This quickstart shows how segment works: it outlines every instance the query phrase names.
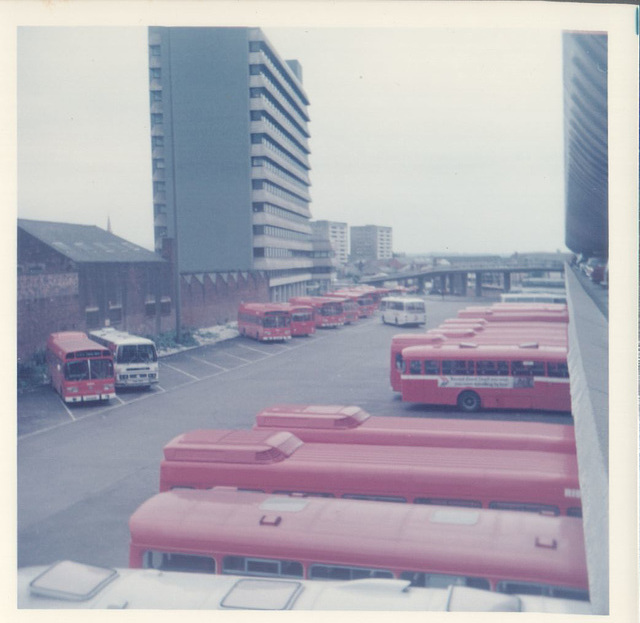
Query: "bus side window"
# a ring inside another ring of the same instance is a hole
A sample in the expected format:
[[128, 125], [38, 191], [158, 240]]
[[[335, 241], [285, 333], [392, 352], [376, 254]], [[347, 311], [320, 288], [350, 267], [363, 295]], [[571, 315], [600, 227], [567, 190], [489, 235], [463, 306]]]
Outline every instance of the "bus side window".
[[413, 586], [431, 588], [446, 588], [453, 585], [462, 586], [466, 586], [486, 590], [490, 590], [490, 583], [486, 578], [459, 576], [444, 574], [434, 574], [418, 572], [402, 572], [400, 577], [404, 580], [409, 580]]
[[162, 552], [149, 550], [144, 553], [143, 562], [143, 567], [161, 570], [205, 573], [215, 573], [215, 559], [205, 556]]
[[317, 580], [349, 580], [369, 578], [394, 578], [392, 571], [381, 569], [374, 569], [336, 565], [312, 564], [309, 570], [309, 578]]
[[222, 563], [222, 574], [238, 574], [285, 577], [295, 577], [299, 578], [303, 577], [303, 568], [302, 563], [295, 561], [280, 560], [256, 558], [252, 558], [241, 556], [225, 556]]
[[442, 362], [442, 373], [449, 375], [474, 375], [475, 371], [474, 361], [456, 360], [446, 360]]
[[477, 375], [491, 376], [498, 375], [504, 376], [509, 374], [508, 362], [502, 361], [486, 360], [488, 361], [477, 361], [476, 363]]
[[395, 503], [406, 503], [407, 501], [405, 497], [399, 496], [370, 495], [363, 494], [344, 494], [341, 498], [347, 499], [362, 500], [377, 501], [381, 501]]
[[545, 367], [543, 362], [525, 361], [512, 361], [512, 376], [545, 376]]
[[472, 508], [482, 508], [482, 502], [475, 500], [453, 499], [447, 498], [427, 498], [419, 497], [414, 499], [414, 504], [421, 504], [445, 506], [467, 507]]
[[558, 363], [552, 362], [547, 362], [547, 373], [549, 377], [565, 378], [569, 377], [568, 367], [566, 363], [562, 362]]
[[424, 367], [425, 375], [436, 375], [440, 373], [439, 366], [439, 362], [436, 360], [424, 360]]
[[505, 510], [529, 512], [543, 512], [548, 514], [559, 515], [560, 511], [558, 507], [554, 505], [550, 505], [529, 503], [498, 501], [491, 501], [488, 507], [491, 509]]
[[411, 374], [418, 375], [422, 373], [422, 368], [421, 361], [419, 360], [411, 360], [409, 363], [409, 374]]

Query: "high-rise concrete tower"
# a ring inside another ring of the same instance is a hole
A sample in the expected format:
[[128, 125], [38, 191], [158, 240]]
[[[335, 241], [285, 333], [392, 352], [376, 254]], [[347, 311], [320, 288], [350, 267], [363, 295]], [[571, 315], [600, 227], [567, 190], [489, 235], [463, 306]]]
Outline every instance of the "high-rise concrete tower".
[[153, 27], [149, 29], [149, 57], [154, 219], [156, 250], [171, 258], [177, 252], [179, 273], [238, 270], [264, 270], [268, 276], [272, 300], [284, 300], [294, 294], [305, 293], [314, 266], [310, 224], [308, 99], [302, 86], [302, 70], [297, 61], [283, 61], [259, 28], [177, 28]]

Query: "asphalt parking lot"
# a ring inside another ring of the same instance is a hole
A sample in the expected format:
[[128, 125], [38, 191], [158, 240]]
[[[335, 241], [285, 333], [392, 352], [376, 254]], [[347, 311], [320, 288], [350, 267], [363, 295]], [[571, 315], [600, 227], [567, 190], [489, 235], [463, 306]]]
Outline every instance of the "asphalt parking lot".
[[[389, 386], [389, 347], [392, 336], [401, 332], [424, 332], [425, 327], [401, 328], [382, 324], [378, 316], [348, 326], [318, 331], [314, 336], [294, 339], [285, 343], [260, 343], [242, 337], [161, 358], [160, 384], [152, 389], [120, 392], [110, 404], [66, 407], [49, 387], [19, 397], [18, 403], [18, 565], [44, 564], [64, 558], [108, 566], [128, 566], [128, 520], [135, 508], [158, 491], [159, 467], [164, 445], [177, 434], [199, 428], [251, 428], [256, 413], [267, 406], [283, 403], [358, 405], [373, 415], [453, 418], [468, 417], [455, 410], [403, 403]], [[434, 327], [478, 299], [442, 299], [427, 300], [428, 328]], [[571, 424], [571, 417], [563, 414], [485, 411], [473, 416], [478, 418], [535, 420]]]

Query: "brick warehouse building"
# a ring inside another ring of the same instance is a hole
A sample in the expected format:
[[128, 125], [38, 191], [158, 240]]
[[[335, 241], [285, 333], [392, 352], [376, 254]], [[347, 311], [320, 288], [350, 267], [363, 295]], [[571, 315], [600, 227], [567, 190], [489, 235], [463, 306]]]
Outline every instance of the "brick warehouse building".
[[[152, 336], [175, 329], [175, 313], [171, 264], [156, 254], [97, 227], [91, 226], [18, 219], [17, 339], [17, 355], [22, 360], [44, 348], [49, 332], [68, 330], [88, 330], [108, 324], [136, 334]], [[194, 273], [181, 275], [182, 327], [205, 327], [235, 319], [240, 300], [268, 301], [268, 281], [262, 272], [248, 272]]]

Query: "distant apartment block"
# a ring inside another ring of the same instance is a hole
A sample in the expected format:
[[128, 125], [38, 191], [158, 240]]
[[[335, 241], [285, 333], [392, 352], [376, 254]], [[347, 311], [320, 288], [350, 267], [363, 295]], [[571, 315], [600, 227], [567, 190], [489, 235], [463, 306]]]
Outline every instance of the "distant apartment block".
[[373, 225], [367, 225], [363, 226], [353, 226], [350, 228], [351, 246], [351, 260], [367, 259], [380, 260], [391, 259], [393, 255], [392, 240], [392, 228]]
[[323, 237], [328, 238], [334, 251], [336, 261], [342, 264], [347, 264], [349, 252], [348, 249], [348, 227], [347, 223], [324, 220], [318, 220], [311, 223], [314, 234]]
[[271, 300], [284, 300], [293, 295], [305, 294], [312, 279], [315, 265], [310, 222], [309, 131], [308, 98], [302, 86], [302, 72], [298, 61], [283, 61], [259, 28], [211, 27], [196, 28], [150, 27], [148, 33], [155, 249], [170, 259], [176, 252], [181, 275], [223, 271], [258, 271], [267, 276]]

